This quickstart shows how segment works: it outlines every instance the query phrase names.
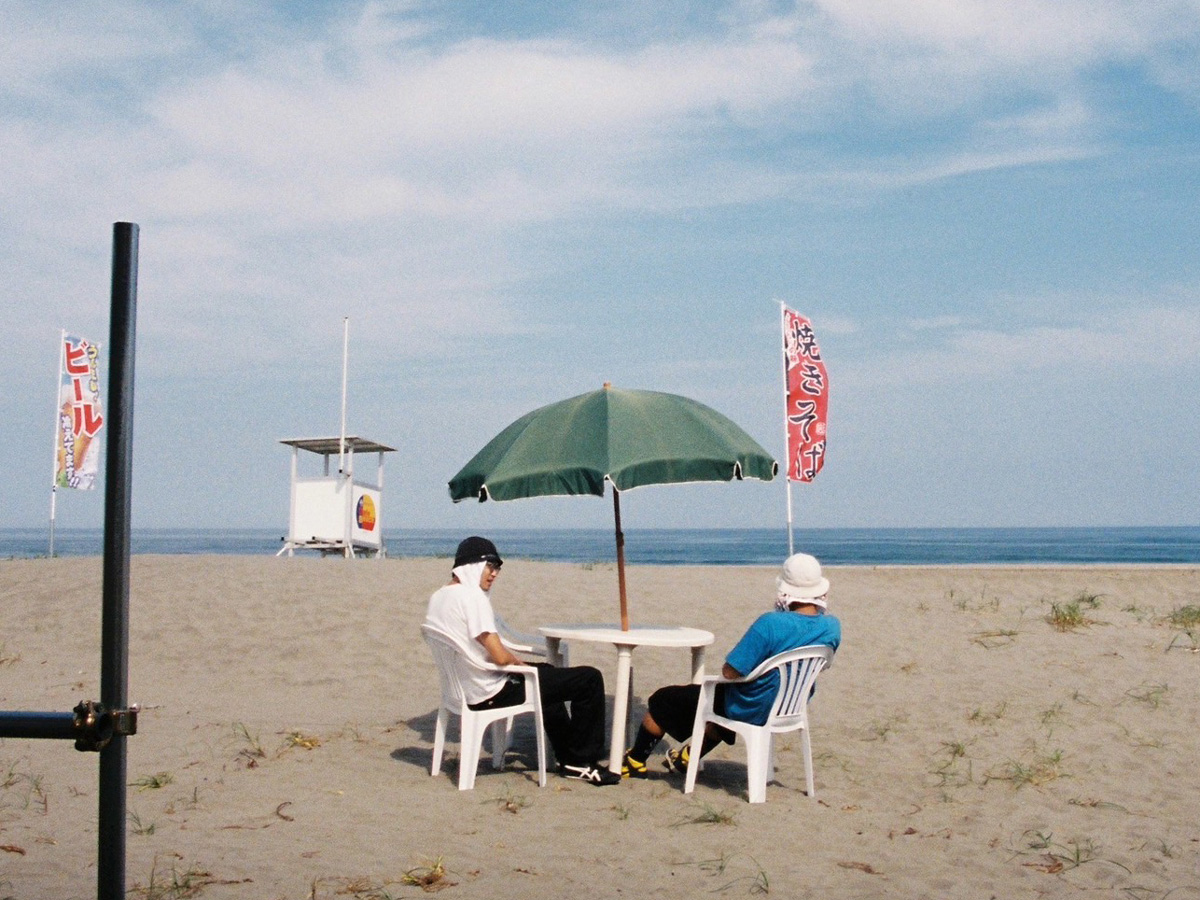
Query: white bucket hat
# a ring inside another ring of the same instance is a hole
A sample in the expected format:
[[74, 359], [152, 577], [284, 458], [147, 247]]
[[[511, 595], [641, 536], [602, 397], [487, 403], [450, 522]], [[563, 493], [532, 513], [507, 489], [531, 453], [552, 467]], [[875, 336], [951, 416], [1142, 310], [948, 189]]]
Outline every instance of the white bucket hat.
[[799, 601], [812, 603], [822, 608], [826, 608], [824, 597], [830, 586], [829, 581], [823, 577], [821, 567], [817, 559], [809, 554], [794, 554], [786, 560], [777, 581], [778, 599], [782, 601]]

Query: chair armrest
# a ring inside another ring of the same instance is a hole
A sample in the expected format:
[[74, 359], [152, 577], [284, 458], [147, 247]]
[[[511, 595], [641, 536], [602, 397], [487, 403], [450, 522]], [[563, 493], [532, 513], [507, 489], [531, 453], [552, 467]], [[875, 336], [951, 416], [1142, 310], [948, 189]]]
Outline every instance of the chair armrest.
[[538, 671], [536, 667], [531, 665], [508, 665], [497, 667], [499, 671], [514, 673], [537, 675]]
[[544, 654], [544, 650], [538, 651], [531, 645], [522, 643], [518, 643], [505, 638], [503, 635], [500, 635], [500, 639], [503, 646], [513, 652], [535, 654], [540, 653]]
[[519, 665], [498, 665], [490, 663], [480, 668], [486, 671], [505, 673], [510, 673], [531, 674], [536, 676], [538, 671], [535, 666], [523, 664]]
[[703, 685], [714, 684], [729, 684], [744, 683], [754, 680], [756, 676], [754, 672], [749, 675], [743, 676], [733, 679], [727, 678], [723, 675], [712, 675], [704, 677]]

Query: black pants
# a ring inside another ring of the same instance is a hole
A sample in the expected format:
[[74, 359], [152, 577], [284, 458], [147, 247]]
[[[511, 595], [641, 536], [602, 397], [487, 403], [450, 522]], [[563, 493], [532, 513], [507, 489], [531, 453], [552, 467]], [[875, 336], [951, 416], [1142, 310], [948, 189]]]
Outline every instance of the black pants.
[[[701, 696], [700, 686], [695, 684], [662, 687], [650, 695], [647, 705], [650, 715], [664, 732], [679, 742], [688, 740], [692, 734], [696, 712]], [[719, 715], [725, 715], [725, 684], [717, 684], [714, 699], [714, 711]], [[722, 726], [716, 726], [717, 737], [727, 743], [734, 744], [737, 734]]]
[[[543, 721], [546, 733], [559, 763], [575, 765], [596, 763], [606, 755], [604, 743], [605, 697], [603, 677], [599, 670], [589, 666], [558, 667], [538, 662], [537, 667], [543, 711]], [[524, 675], [511, 675], [504, 687], [492, 697], [469, 707], [478, 710], [518, 705], [525, 700]], [[567, 701], [572, 705], [568, 712]]]

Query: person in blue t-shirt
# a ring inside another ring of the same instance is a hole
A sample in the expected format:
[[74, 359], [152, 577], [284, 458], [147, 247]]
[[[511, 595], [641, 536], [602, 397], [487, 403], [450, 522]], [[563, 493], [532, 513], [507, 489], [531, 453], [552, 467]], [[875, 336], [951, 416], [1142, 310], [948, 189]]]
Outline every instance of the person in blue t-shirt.
[[[767, 659], [786, 651], [808, 645], [826, 645], [836, 650], [842, 637], [839, 620], [826, 612], [829, 581], [823, 577], [818, 559], [804, 553], [788, 557], [778, 578], [775, 610], [759, 616], [727, 656], [721, 672], [726, 679], [741, 678]], [[665, 733], [681, 743], [691, 738], [697, 706], [700, 701], [700, 685], [692, 684], [662, 687], [650, 696], [646, 713], [632, 747], [626, 751], [622, 773], [630, 777], [647, 777], [647, 760]], [[772, 671], [752, 682], [718, 685], [713, 706], [719, 715], [753, 724], [764, 724], [769, 716], [779, 686], [779, 672]], [[737, 737], [731, 730], [709, 722], [700, 752], [702, 757], [722, 741], [733, 744]], [[669, 771], [685, 773], [690, 756], [687, 742], [668, 752], [664, 764]]]

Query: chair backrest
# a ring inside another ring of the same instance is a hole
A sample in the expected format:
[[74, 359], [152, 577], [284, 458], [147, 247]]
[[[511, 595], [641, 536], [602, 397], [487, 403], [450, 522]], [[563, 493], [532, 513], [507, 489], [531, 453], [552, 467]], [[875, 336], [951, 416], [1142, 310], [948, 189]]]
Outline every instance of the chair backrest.
[[457, 640], [452, 636], [430, 624], [424, 622], [421, 627], [423, 636], [431, 651], [438, 669], [441, 688], [443, 706], [455, 712], [459, 711], [465, 704], [464, 694], [459, 669], [460, 661], [471, 662], [465, 657]]
[[784, 731], [805, 726], [807, 719], [807, 704], [817, 677], [831, 662], [834, 652], [831, 647], [820, 645], [809, 645], [779, 654], [767, 660], [755, 670], [760, 675], [772, 669], [779, 671], [780, 685], [766, 727], [776, 731]]

